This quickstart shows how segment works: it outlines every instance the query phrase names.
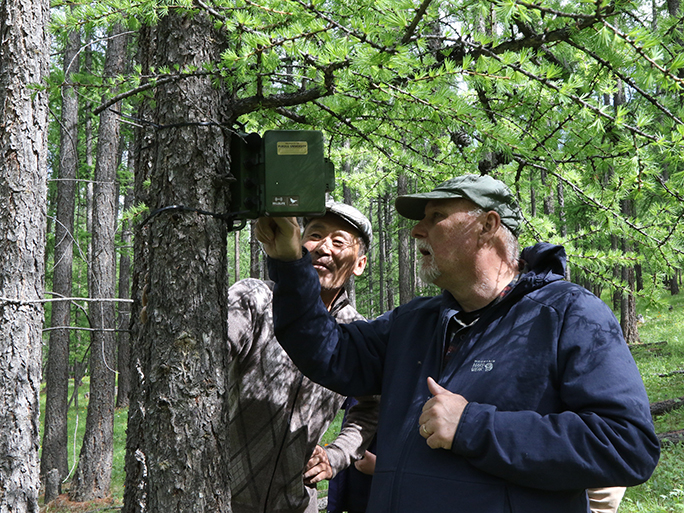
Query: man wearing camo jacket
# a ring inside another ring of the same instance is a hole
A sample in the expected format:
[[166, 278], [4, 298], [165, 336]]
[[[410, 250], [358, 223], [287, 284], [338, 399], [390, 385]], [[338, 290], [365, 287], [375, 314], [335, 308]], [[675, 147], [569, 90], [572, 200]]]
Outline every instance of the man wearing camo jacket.
[[[272, 314], [272, 283], [246, 278], [234, 284], [229, 291], [229, 402], [230, 406], [229, 427], [232, 506], [234, 513], [313, 513], [318, 510], [315, 483], [328, 478], [362, 457], [377, 425], [378, 397], [359, 398], [358, 406], [350, 412], [347, 421], [337, 440], [324, 449], [316, 445], [346, 398], [314, 383], [302, 375], [275, 339]], [[310, 253], [321, 284], [321, 299], [338, 323], [347, 323], [363, 318], [350, 304], [344, 285], [350, 277], [362, 275], [367, 259], [366, 252], [373, 236], [369, 220], [356, 209], [344, 203], [328, 203], [326, 216], [305, 220], [303, 241]]]

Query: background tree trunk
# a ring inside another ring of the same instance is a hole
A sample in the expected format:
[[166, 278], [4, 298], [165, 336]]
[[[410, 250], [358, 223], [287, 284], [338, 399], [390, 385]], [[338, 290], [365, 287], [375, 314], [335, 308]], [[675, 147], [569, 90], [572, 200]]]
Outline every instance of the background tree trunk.
[[378, 270], [378, 277], [379, 305], [380, 313], [385, 312], [385, 283], [386, 261], [386, 248], [385, 239], [387, 236], [387, 230], [384, 221], [385, 221], [385, 217], [383, 213], [383, 199], [382, 197], [377, 200], [378, 232], [378, 256], [377, 260]]
[[234, 233], [234, 282], [240, 281], [240, 231], [236, 230]]
[[[56, 297], [72, 297], [72, 292], [75, 195], [78, 164], [78, 99], [74, 87], [69, 85], [71, 74], [79, 72], [79, 57], [80, 37], [78, 31], [69, 33], [63, 60], [65, 84], [62, 90], [62, 100], [59, 175], [57, 185], [57, 204], [56, 215], [53, 282], [52, 289]], [[45, 419], [41, 459], [41, 475], [45, 476], [53, 469], [58, 469], [60, 481], [68, 475], [68, 440], [67, 417], [69, 370], [69, 351], [71, 310], [69, 301], [59, 301], [52, 304], [49, 345], [46, 373]]]
[[[141, 511], [230, 512], [230, 480], [223, 454], [227, 450], [225, 393], [227, 294], [227, 228], [224, 222], [212, 217], [186, 212], [165, 212], [153, 217], [139, 233], [145, 238], [142, 262], [136, 252], [134, 268], [146, 268], [140, 331], [132, 349], [137, 378], [131, 394], [132, 414], [129, 420], [125, 512]], [[148, 201], [151, 211], [170, 205], [182, 205], [214, 212], [227, 212], [227, 184], [229, 132], [221, 127], [231, 124], [221, 103], [224, 96], [208, 77], [194, 77], [158, 86], [155, 92], [155, 109], [146, 113], [159, 129], [145, 136], [153, 150], [143, 152], [138, 168], [148, 167], [151, 181]], [[157, 68], [192, 65], [208, 55], [216, 59], [223, 49], [216, 43], [225, 39], [214, 32], [213, 23], [202, 13], [187, 18], [178, 13], [170, 13], [141, 37], [141, 53], [149, 55], [149, 65]], [[201, 127], [191, 122], [208, 120], [217, 124]]]
[[[130, 356], [130, 337], [131, 307], [130, 303], [123, 301], [118, 304], [117, 341], [117, 365], [118, 373], [116, 407], [121, 408], [129, 406], [130, 383], [131, 379]], [[122, 250], [119, 260], [119, 287], [118, 297], [123, 300], [130, 299], [131, 260], [129, 247], [132, 243], [132, 230], [128, 221], [124, 221], [122, 227], [121, 242]], [[133, 189], [126, 187], [124, 203], [124, 210], [130, 209], [133, 204]], [[133, 152], [132, 147], [129, 151], [129, 169], [133, 169]]]
[[[370, 247], [369, 249], [366, 270], [368, 289], [364, 299], [367, 303], [367, 309], [369, 313], [369, 318], [373, 318], [375, 316], [374, 307], [375, 303], [374, 292], [374, 255], [372, 250]], [[371, 200], [368, 206], [368, 214], [367, 216], [372, 227], [373, 225], [373, 204]], [[381, 237], [380, 233], [378, 231], [378, 237]]]
[[257, 279], [261, 277], [260, 264], [260, 246], [258, 241], [256, 237], [255, 226], [256, 221], [251, 221], [250, 224], [250, 278], [257, 278]]
[[[93, 201], [92, 268], [92, 287], [89, 294], [92, 299], [107, 300], [91, 303], [90, 316], [93, 330], [91, 340], [90, 363], [90, 396], [83, 443], [71, 493], [73, 500], [86, 501], [106, 497], [109, 493], [113, 452], [113, 425], [116, 369], [115, 305], [112, 300], [116, 297], [116, 263], [115, 246], [117, 197], [116, 176], [119, 150], [119, 116], [109, 109], [102, 113], [99, 126]], [[113, 77], [123, 71], [126, 43], [126, 38], [120, 35], [121, 27], [117, 25], [113, 29], [107, 47], [104, 71], [105, 76]]]
[[[625, 339], [628, 344], [641, 342], [638, 330], [636, 314], [636, 299], [634, 294], [636, 287], [636, 282], [634, 266], [622, 266], [622, 280], [626, 285], [628, 289], [627, 293], [622, 292], [620, 308], [621, 314], [620, 318], [622, 331]], [[622, 212], [626, 218], [633, 218], [635, 213], [634, 205], [631, 199], [622, 200]], [[633, 248], [631, 243], [626, 239], [622, 239], [622, 249], [625, 254], [633, 252]]]
[[[394, 294], [395, 289], [392, 269], [393, 265], [393, 253], [392, 243], [395, 237], [389, 236], [389, 232], [384, 238], [385, 246], [385, 257], [386, 263], [385, 278], [386, 298], [387, 302], [385, 308], [386, 311], [392, 310], [395, 307]], [[392, 219], [393, 209], [389, 192], [385, 194], [382, 201], [385, 218], [384, 225], [388, 233], [393, 225]]]
[[[345, 285], [351, 305], [355, 308], [357, 299], [356, 294], [356, 277], [352, 274], [348, 279]], [[343, 202], [349, 205], [353, 205], [352, 192], [345, 181], [343, 183], [342, 190]], [[343, 176], [351, 175], [351, 166], [348, 158], [343, 165]], [[345, 141], [345, 148], [349, 148], [349, 141]]]
[[39, 443], [39, 396], [41, 377], [41, 352], [43, 311], [46, 208], [47, 150], [47, 92], [27, 87], [42, 83], [48, 71], [49, 46], [46, 31], [49, 15], [49, 5], [46, 1], [23, 2], [8, 0], [0, 4], [0, 28], [2, 40], [0, 64], [0, 254], [3, 264], [0, 269], [0, 342], [0, 463], [0, 511], [38, 513], [39, 473], [38, 451]]
[[[398, 231], [398, 257], [399, 279], [399, 303], [404, 304], [411, 300], [414, 296], [415, 292], [411, 262], [411, 251], [410, 236], [411, 226], [408, 220], [398, 215], [399, 228]], [[408, 181], [405, 174], [400, 173], [397, 178], [397, 195], [408, 194]]]

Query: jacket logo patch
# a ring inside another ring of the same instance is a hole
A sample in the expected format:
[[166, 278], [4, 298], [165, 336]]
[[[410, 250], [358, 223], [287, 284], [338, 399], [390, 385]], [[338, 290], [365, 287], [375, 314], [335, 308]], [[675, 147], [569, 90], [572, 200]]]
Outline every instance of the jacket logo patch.
[[471, 368], [471, 372], [488, 372], [492, 370], [494, 366], [495, 360], [475, 360]]

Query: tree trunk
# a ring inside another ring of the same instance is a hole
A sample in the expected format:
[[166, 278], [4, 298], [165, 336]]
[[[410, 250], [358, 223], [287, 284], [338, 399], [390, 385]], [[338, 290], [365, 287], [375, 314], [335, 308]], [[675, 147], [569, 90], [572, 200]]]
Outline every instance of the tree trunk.
[[41, 379], [41, 352], [43, 313], [47, 166], [47, 92], [28, 86], [42, 83], [48, 71], [49, 46], [46, 31], [50, 6], [46, 1], [22, 2], [7, 0], [0, 5], [0, 28], [2, 39], [0, 63], [0, 254], [3, 263], [0, 270], [0, 387], [0, 512], [38, 513], [39, 475], [39, 395]]
[[[84, 135], [85, 141], [85, 155], [86, 167], [89, 171], [93, 169], [93, 147], [94, 145], [92, 115], [85, 115]], [[93, 220], [92, 215], [93, 201], [93, 188], [92, 175], [88, 173], [89, 180], [86, 184], [86, 230], [90, 235], [92, 232]], [[92, 57], [91, 36], [87, 35], [85, 40], [84, 61], [84, 71], [87, 73], [92, 73]], [[92, 271], [90, 263], [92, 260], [92, 236], [87, 241], [86, 258], [88, 263], [87, 268], [87, 280], [88, 292], [92, 289]], [[84, 111], [90, 113], [93, 108], [92, 103], [86, 99], [84, 107]]]
[[[399, 223], [398, 238], [398, 256], [399, 278], [399, 300], [400, 304], [405, 304], [413, 298], [415, 290], [414, 288], [413, 275], [411, 267], [410, 236], [411, 227], [409, 221], [401, 216], [398, 216]], [[408, 194], [408, 181], [406, 175], [402, 173], [397, 177], [397, 195]]]
[[[559, 230], [560, 234], [563, 239], [567, 238], [567, 222], [565, 204], [565, 199], [563, 183], [558, 179], [557, 188], [557, 198], [559, 221]], [[571, 267], [569, 262], [565, 269], [565, 278], [567, 281], [571, 281]]]
[[[374, 260], [371, 248], [369, 248], [366, 270], [368, 289], [364, 299], [367, 301], [368, 318], [375, 318], [374, 306], [375, 304], [374, 297], [374, 277], [373, 273], [374, 265]], [[372, 227], [373, 221], [373, 205], [371, 200], [368, 209], [368, 218]]]
[[[131, 347], [131, 354], [130, 358], [131, 372], [125, 463], [126, 485], [124, 491], [124, 512], [147, 511], [147, 468], [145, 456], [140, 448], [148, 435], [145, 414], [147, 408], [145, 390], [147, 384], [142, 372], [149, 367], [149, 348], [144, 347], [140, 340], [142, 325], [147, 317], [147, 300], [149, 285], [149, 248], [147, 242], [149, 226], [139, 222], [133, 224], [134, 234], [134, 259], [131, 294], [132, 299], [130, 331]], [[147, 164], [151, 161], [156, 150], [155, 142], [156, 130], [150, 125], [143, 125], [137, 130], [134, 140], [135, 173], [134, 178], [134, 202], [150, 205], [149, 189], [146, 184], [150, 181], [150, 169]], [[138, 32], [138, 61], [144, 71], [149, 71], [152, 65], [149, 61], [156, 52], [154, 46], [155, 40], [150, 28], [143, 25]], [[152, 119], [153, 114], [149, 103], [141, 102], [138, 109], [138, 118], [143, 119]]]
[[668, 10], [669, 15], [673, 17], [674, 17], [678, 16], [680, 7], [680, 0], [667, 0], [666, 2]]
[[385, 310], [392, 310], [395, 305], [395, 289], [392, 270], [393, 264], [393, 255], [394, 253], [392, 245], [393, 239], [389, 234], [390, 228], [392, 225], [392, 216], [393, 208], [389, 206], [391, 203], [390, 194], [386, 193], [383, 200], [385, 217], [384, 225], [387, 232], [384, 239], [386, 247], [385, 250], [385, 256], [387, 265], [385, 273], [386, 283], [386, 294], [387, 304]]
[[[135, 268], [146, 268], [139, 333], [132, 349], [136, 380], [132, 389], [127, 448], [125, 512], [143, 511], [230, 512], [230, 481], [224, 456], [227, 451], [225, 388], [227, 361], [225, 342], [227, 335], [227, 228], [224, 222], [209, 216], [184, 212], [164, 212], [151, 218], [138, 233], [145, 239], [142, 248], [136, 243]], [[224, 212], [228, 210], [225, 182], [230, 133], [221, 128], [232, 123], [221, 109], [224, 93], [206, 77], [194, 77], [158, 86], [155, 92], [155, 107], [145, 111], [156, 127], [167, 127], [143, 134], [153, 150], [143, 151], [136, 169], [148, 168], [150, 180], [148, 204], [152, 211], [171, 205], [182, 205], [214, 212]], [[140, 40], [141, 52], [148, 55], [150, 65], [156, 68], [197, 65], [199, 58], [218, 58], [222, 50], [217, 44], [225, 38], [213, 32], [213, 25], [202, 13], [187, 18], [176, 12], [165, 16], [154, 28], [144, 28]], [[200, 126], [190, 121], [216, 120], [218, 125]]]
[[679, 280], [678, 273], [676, 270], [673, 275], [669, 277], [669, 282], [670, 294], [673, 295], [678, 295], [679, 293]]
[[536, 188], [533, 180], [534, 176], [535, 170], [531, 168], [530, 173], [530, 217], [532, 218], [536, 217], [537, 213]]
[[261, 274], [260, 269], [260, 245], [256, 237], [256, 232], [255, 227], [256, 221], [251, 221], [250, 224], [250, 278], [260, 278]]
[[[616, 311], [620, 310], [621, 306], [622, 292], [618, 287], [614, 287], [612, 295], [612, 309]], [[619, 238], [615, 235], [611, 234], [610, 238], [611, 242], [611, 250], [617, 251], [619, 246]], [[622, 277], [620, 265], [614, 264], [612, 272], [613, 276], [617, 281]]]
[[[79, 59], [80, 39], [78, 31], [72, 31], [68, 37], [63, 60], [65, 83], [62, 92], [61, 128], [60, 147], [59, 178], [57, 185], [57, 201], [55, 231], [54, 266], [52, 289], [56, 298], [72, 296], [72, 276], [76, 179], [78, 166], [78, 99], [73, 86], [69, 85], [71, 74], [79, 72]], [[69, 301], [58, 301], [52, 304], [49, 349], [46, 370], [46, 389], [44, 429], [41, 460], [41, 475], [45, 476], [53, 469], [57, 469], [60, 481], [68, 475], [68, 439], [67, 416], [69, 369], [69, 352], [71, 308]]]
[[[621, 298], [621, 325], [624, 337], [627, 343], [631, 344], [640, 342], [637, 324], [636, 313], [636, 301], [634, 293], [636, 286], [635, 272], [633, 266], [622, 266], [622, 281], [627, 284], [628, 293], [622, 293]], [[627, 218], [633, 218], [635, 214], [633, 200], [622, 200], [622, 213]], [[622, 247], [624, 255], [633, 251], [632, 245], [625, 239], [623, 239]]]
[[378, 260], [378, 274], [379, 278], [378, 282], [380, 313], [385, 312], [385, 290], [386, 248], [385, 239], [386, 235], [386, 231], [384, 223], [385, 218], [383, 212], [384, 197], [380, 197], [378, 200], [377, 212], [378, 218]]
[[555, 213], [553, 192], [548, 189], [549, 184], [548, 181], [547, 173], [545, 170], [541, 170], [541, 182], [545, 189], [549, 191], [548, 194], [545, 194], [543, 200], [543, 211], [545, 215], [551, 215]]
[[234, 282], [240, 281], [240, 231], [236, 230], [234, 233]]
[[[356, 309], [356, 303], [357, 299], [356, 294], [356, 286], [355, 275], [352, 274], [348, 279], [345, 285], [345, 289], [347, 290], [349, 300], [351, 305]], [[343, 202], [349, 205], [353, 205], [351, 190], [344, 181], [343, 183], [342, 190]], [[351, 165], [347, 159], [343, 165], [343, 172], [346, 176], [351, 173]], [[345, 140], [345, 148], [349, 149], [349, 142]]]
[[[130, 332], [131, 304], [122, 300], [118, 306], [117, 336], [118, 340], [117, 364], [118, 374], [116, 407], [124, 408], [129, 406], [130, 383], [131, 379], [130, 354]], [[121, 243], [123, 250], [120, 255], [119, 262], [119, 288], [118, 297], [123, 300], [130, 299], [131, 261], [130, 254], [128, 249], [132, 242], [132, 233], [130, 222], [124, 221], [122, 226]], [[133, 193], [131, 189], [127, 188], [124, 201], [124, 210], [130, 209], [133, 204]], [[131, 147], [129, 151], [129, 169], [134, 169], [133, 158], [134, 153]]]
[[643, 269], [641, 264], [636, 264], [634, 267], [635, 271], [636, 285], [636, 291], [638, 292], [643, 290], [644, 288], [643, 275]]
[[[72, 498], [77, 501], [87, 501], [107, 497], [109, 493], [113, 452], [113, 426], [115, 391], [116, 343], [115, 330], [115, 305], [112, 300], [116, 295], [116, 261], [115, 249], [117, 192], [116, 181], [119, 147], [119, 116], [109, 109], [101, 113], [99, 129], [93, 193], [92, 278], [93, 286], [90, 291], [90, 298], [110, 300], [91, 303], [90, 316], [92, 331], [90, 359], [90, 396], [83, 443], [71, 493]], [[123, 72], [126, 43], [126, 38], [121, 35], [121, 26], [115, 26], [108, 41], [104, 70], [105, 76], [113, 77]]]

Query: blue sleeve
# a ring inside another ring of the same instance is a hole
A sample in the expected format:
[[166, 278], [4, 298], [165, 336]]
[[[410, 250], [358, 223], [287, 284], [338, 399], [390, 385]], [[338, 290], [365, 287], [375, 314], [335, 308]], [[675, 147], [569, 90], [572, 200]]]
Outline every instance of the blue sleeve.
[[619, 324], [607, 306], [597, 298], [579, 295], [581, 300], [570, 302], [565, 312], [558, 345], [558, 394], [563, 406], [561, 412], [544, 414], [533, 411], [502, 411], [494, 406], [472, 402], [467, 405], [455, 434], [452, 451], [466, 458], [479, 469], [521, 485], [550, 490], [612, 486], [632, 486], [646, 481], [655, 469], [659, 456], [659, 443], [653, 427], [648, 399], [637, 367], [623, 338]]
[[380, 393], [385, 349], [385, 338], [378, 329], [387, 323], [371, 323], [360, 321], [340, 326], [329, 313], [320, 299], [320, 286], [318, 276], [311, 263], [311, 257], [304, 248], [304, 256], [300, 260], [289, 262], [268, 259], [269, 276], [275, 283], [273, 301], [273, 314], [276, 338], [302, 373], [312, 380], [342, 395], [351, 396], [376, 395]]

